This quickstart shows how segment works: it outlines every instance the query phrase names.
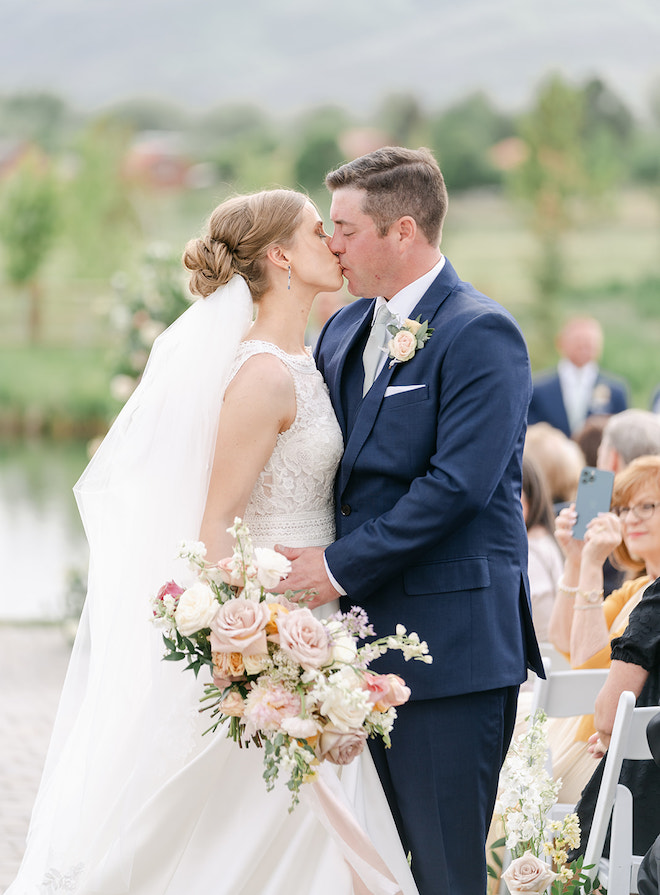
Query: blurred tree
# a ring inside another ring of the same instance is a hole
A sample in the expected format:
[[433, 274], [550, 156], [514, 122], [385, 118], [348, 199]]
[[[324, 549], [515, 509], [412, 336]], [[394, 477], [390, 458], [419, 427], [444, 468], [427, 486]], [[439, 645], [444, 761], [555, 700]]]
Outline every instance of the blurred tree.
[[629, 173], [630, 160], [629, 155], [634, 129], [634, 120], [630, 111], [614, 92], [601, 79], [595, 78], [586, 83], [583, 89], [583, 110], [582, 139], [585, 155], [585, 164], [589, 174], [589, 188], [593, 195], [597, 195], [605, 191], [617, 180]]
[[565, 279], [562, 238], [573, 223], [574, 199], [588, 193], [589, 182], [584, 141], [584, 92], [569, 85], [560, 76], [553, 76], [539, 88], [534, 106], [520, 121], [520, 132], [526, 148], [526, 159], [511, 173], [511, 185], [515, 194], [528, 207], [531, 227], [538, 241], [539, 255], [535, 275], [538, 291], [535, 312], [539, 342], [537, 355], [542, 363], [548, 359], [542, 355], [549, 351], [558, 322], [557, 300]]
[[136, 132], [152, 130], [163, 131], [174, 131], [185, 130], [189, 125], [189, 119], [185, 110], [173, 102], [141, 97], [136, 97], [112, 106], [104, 112], [104, 117], [115, 121], [123, 125], [129, 130]]
[[315, 193], [323, 187], [325, 175], [344, 161], [342, 152], [334, 136], [321, 134], [311, 134], [305, 141], [294, 163], [294, 175], [295, 185], [311, 194]]
[[502, 175], [489, 158], [489, 150], [498, 142], [512, 135], [515, 129], [512, 120], [495, 109], [486, 95], [482, 93], [475, 93], [430, 121], [430, 145], [438, 159], [449, 189], [454, 191], [502, 183]]
[[309, 110], [298, 118], [293, 128], [293, 132], [296, 138], [297, 147], [294, 151], [292, 177], [294, 185], [314, 195], [324, 191], [324, 178], [327, 173], [345, 160], [338, 141], [341, 135], [350, 125], [350, 119], [345, 110], [336, 106], [328, 105]]
[[35, 143], [49, 152], [62, 147], [74, 127], [78, 125], [72, 112], [61, 98], [53, 94], [42, 92], [34, 92], [0, 96], [0, 136]]
[[376, 114], [376, 126], [387, 133], [395, 145], [407, 146], [420, 145], [426, 141], [426, 117], [416, 97], [410, 93], [394, 93], [385, 97]]
[[91, 123], [79, 136], [75, 149], [74, 169], [65, 194], [66, 206], [66, 227], [74, 254], [75, 264], [79, 274], [98, 277], [108, 276], [121, 265], [126, 263], [125, 255], [132, 252], [135, 238], [141, 231], [128, 186], [122, 174], [122, 167], [130, 138], [130, 131], [122, 124], [113, 119], [103, 118]]
[[32, 343], [39, 342], [41, 335], [43, 293], [39, 275], [42, 267], [54, 242], [58, 218], [58, 194], [56, 182], [47, 159], [39, 153], [33, 152], [26, 156], [5, 184], [2, 193], [0, 207], [0, 237], [4, 244], [6, 273], [10, 282], [18, 287], [27, 289], [28, 299], [28, 335]]

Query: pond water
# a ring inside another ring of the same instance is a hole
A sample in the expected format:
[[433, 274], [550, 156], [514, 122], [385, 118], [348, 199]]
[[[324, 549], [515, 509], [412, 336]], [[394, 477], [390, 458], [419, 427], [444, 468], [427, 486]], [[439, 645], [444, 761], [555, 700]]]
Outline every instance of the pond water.
[[51, 621], [78, 614], [86, 581], [88, 557], [87, 543], [72, 492], [73, 486], [87, 464], [87, 449], [85, 444], [59, 444], [36, 442], [0, 446], [0, 622], [15, 621]]

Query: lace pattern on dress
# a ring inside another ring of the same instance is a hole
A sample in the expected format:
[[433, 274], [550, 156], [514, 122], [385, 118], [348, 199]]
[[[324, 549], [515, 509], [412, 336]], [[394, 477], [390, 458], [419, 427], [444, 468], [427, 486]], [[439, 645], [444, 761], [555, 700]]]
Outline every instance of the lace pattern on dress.
[[244, 514], [255, 545], [270, 546], [277, 542], [292, 546], [325, 546], [333, 541], [335, 536], [333, 495], [333, 483], [343, 450], [342, 435], [331, 404], [327, 388], [312, 356], [289, 355], [271, 343], [255, 340], [241, 342], [230, 379], [234, 377], [248, 358], [260, 353], [269, 353], [279, 358], [288, 367], [293, 379], [297, 405], [296, 417], [290, 428], [279, 435], [272, 455], [260, 474]]
[[40, 887], [40, 892], [44, 895], [51, 895], [51, 893], [74, 892], [78, 889], [78, 884], [84, 871], [84, 864], [78, 864], [64, 873], [52, 868], [46, 873]]

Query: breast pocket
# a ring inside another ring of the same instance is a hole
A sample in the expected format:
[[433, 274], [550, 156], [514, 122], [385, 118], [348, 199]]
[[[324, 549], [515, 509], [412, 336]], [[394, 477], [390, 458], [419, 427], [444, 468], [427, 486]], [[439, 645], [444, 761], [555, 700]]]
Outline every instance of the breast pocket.
[[388, 394], [386, 390], [381, 407], [382, 410], [386, 412], [393, 409], [399, 409], [410, 406], [416, 405], [428, 400], [429, 396], [429, 392], [428, 385], [424, 384], [418, 387], [412, 388], [402, 391], [395, 391]]

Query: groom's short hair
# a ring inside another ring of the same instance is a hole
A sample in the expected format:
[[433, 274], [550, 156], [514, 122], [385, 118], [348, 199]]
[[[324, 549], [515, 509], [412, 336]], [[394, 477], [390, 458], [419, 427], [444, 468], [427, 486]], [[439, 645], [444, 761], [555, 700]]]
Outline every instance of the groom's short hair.
[[365, 190], [363, 210], [373, 219], [380, 236], [385, 236], [392, 224], [403, 216], [409, 216], [413, 218], [431, 245], [439, 244], [448, 204], [448, 197], [443, 175], [432, 153], [426, 148], [412, 150], [402, 147], [384, 147], [356, 159], [327, 174], [325, 182], [331, 193], [342, 187], [351, 187]]

